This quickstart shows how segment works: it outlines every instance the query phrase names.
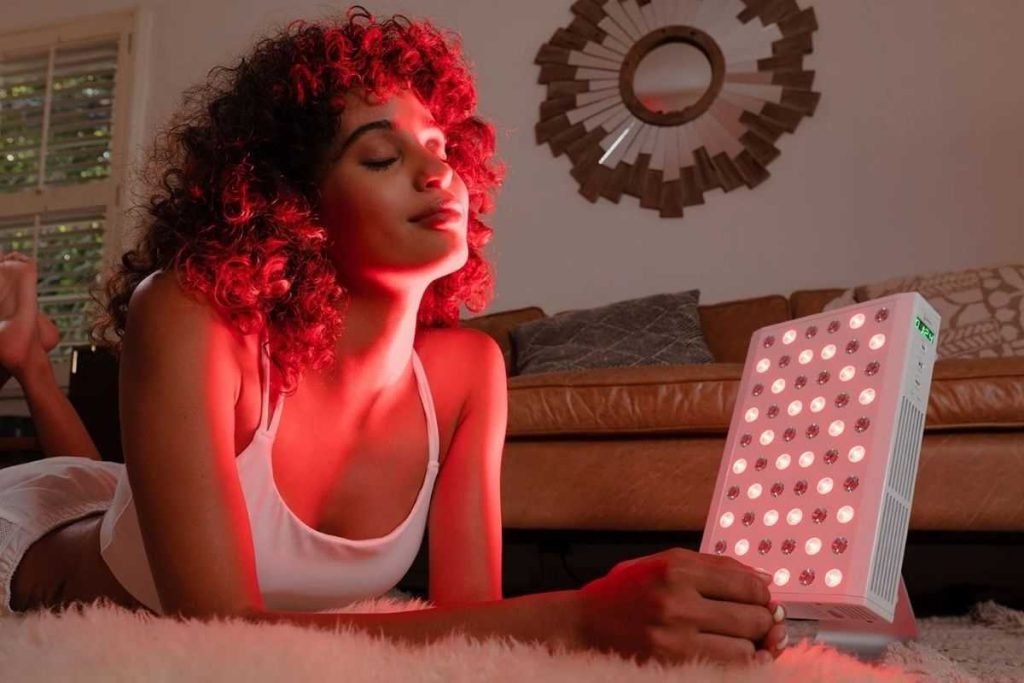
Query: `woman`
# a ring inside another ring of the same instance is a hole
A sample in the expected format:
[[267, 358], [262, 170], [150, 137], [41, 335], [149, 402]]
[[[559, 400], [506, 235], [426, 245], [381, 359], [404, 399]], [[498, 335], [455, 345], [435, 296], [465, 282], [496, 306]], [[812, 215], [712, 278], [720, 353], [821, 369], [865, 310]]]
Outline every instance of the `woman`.
[[[502, 353], [487, 335], [456, 327], [461, 303], [480, 311], [491, 294], [491, 271], [481, 252], [491, 232], [481, 219], [499, 182], [492, 128], [475, 116], [475, 88], [457, 43], [429, 25], [397, 18], [379, 23], [359, 7], [338, 25], [298, 23], [259, 45], [233, 69], [217, 70], [164, 140], [164, 174], [138, 248], [126, 255], [109, 284], [108, 328], [120, 337], [121, 426], [126, 466], [58, 456], [95, 455], [91, 444], [40, 436], [49, 459], [0, 471], [0, 519], [13, 539], [0, 555], [1, 609], [24, 610], [103, 598], [156, 613], [288, 622], [333, 628], [341, 623], [418, 643], [458, 630], [671, 660], [702, 656], [726, 660], [770, 660], [786, 643], [781, 609], [769, 602], [768, 577], [730, 559], [675, 550], [623, 563], [583, 589], [501, 599], [500, 458], [505, 432], [506, 390]], [[20, 282], [18, 320], [0, 333], [35, 339], [1, 361], [25, 386], [39, 430], [84, 434], [59, 398], [37, 334], [31, 277]], [[393, 588], [411, 564], [429, 523], [430, 609], [397, 614], [327, 614], [322, 611]]]

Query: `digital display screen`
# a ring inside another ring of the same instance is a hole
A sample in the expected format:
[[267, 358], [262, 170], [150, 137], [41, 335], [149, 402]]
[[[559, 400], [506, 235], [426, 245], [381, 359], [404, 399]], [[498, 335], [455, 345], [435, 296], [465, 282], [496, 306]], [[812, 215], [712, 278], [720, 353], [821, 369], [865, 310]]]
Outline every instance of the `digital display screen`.
[[935, 332], [919, 317], [915, 317], [915, 326], [919, 333], [930, 343], [934, 343], [935, 339]]

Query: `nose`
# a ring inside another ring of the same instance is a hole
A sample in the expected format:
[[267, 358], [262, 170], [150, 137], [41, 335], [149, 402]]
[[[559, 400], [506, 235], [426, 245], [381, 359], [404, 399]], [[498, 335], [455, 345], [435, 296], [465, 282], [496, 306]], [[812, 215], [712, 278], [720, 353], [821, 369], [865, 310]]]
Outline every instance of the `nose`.
[[448, 163], [429, 151], [423, 150], [423, 160], [416, 179], [417, 189], [421, 191], [434, 188], [446, 189], [452, 183], [453, 170]]

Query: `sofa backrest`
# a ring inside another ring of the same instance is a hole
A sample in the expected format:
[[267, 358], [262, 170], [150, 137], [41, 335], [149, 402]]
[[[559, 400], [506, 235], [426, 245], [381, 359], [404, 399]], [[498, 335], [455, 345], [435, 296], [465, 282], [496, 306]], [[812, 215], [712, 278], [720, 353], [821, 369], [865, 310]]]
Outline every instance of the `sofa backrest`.
[[[827, 303], [841, 294], [843, 289], [797, 290], [788, 299], [780, 294], [699, 306], [702, 329], [708, 345], [717, 362], [730, 363], [744, 363], [751, 335], [761, 327], [820, 312]], [[496, 340], [504, 353], [508, 374], [512, 374], [514, 362], [510, 333], [514, 326], [547, 316], [542, 308], [531, 306], [461, 320], [461, 325], [483, 331]]]
[[779, 294], [761, 297], [700, 306], [698, 310], [705, 339], [716, 361], [722, 363], [743, 363], [752, 334], [759, 328], [790, 319], [789, 305], [787, 299]]
[[818, 289], [816, 290], [801, 290], [791, 293], [789, 301], [792, 318], [796, 319], [815, 314], [820, 313], [829, 302], [843, 295], [844, 289]]

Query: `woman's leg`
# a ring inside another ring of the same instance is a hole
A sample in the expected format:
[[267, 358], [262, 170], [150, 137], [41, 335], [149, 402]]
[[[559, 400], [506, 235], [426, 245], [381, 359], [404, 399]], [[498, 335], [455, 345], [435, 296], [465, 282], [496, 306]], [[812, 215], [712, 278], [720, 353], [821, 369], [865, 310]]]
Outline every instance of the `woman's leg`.
[[0, 256], [0, 367], [22, 385], [44, 457], [79, 456], [99, 460], [100, 456], [87, 431], [57, 382], [48, 354], [47, 343], [51, 349], [57, 342], [57, 329], [38, 312], [36, 287], [37, 275], [35, 261], [19, 254], [11, 253]]

